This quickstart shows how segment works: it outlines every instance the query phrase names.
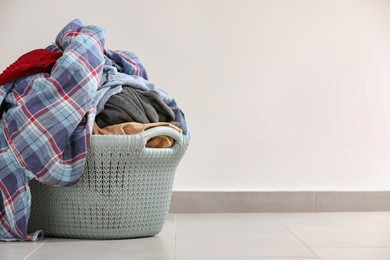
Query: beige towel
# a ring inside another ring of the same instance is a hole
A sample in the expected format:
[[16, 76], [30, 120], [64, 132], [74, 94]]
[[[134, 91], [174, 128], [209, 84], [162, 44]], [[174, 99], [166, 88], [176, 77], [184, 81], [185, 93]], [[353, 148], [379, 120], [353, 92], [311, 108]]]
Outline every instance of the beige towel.
[[[93, 134], [108, 135], [116, 135], [133, 134], [137, 134], [142, 132], [150, 128], [158, 126], [166, 126], [170, 127], [174, 129], [180, 133], [182, 133], [182, 129], [170, 123], [163, 122], [151, 123], [144, 124], [136, 122], [131, 122], [113, 125], [107, 126], [101, 129], [95, 122], [93, 128]], [[167, 148], [172, 147], [174, 141], [171, 137], [165, 136], [158, 136], [151, 139], [147, 142], [146, 147], [153, 148]]]

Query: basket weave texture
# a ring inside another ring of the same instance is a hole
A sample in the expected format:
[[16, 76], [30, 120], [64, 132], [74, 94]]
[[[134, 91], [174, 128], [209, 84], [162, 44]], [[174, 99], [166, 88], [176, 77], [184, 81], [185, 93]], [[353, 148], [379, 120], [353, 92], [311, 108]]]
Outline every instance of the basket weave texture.
[[[151, 137], [147, 134], [112, 136], [92, 136], [92, 142], [89, 151], [84, 175], [76, 185], [65, 187], [50, 187], [34, 181], [30, 183], [32, 202], [29, 230], [42, 230], [46, 236], [95, 239], [114, 239], [153, 236], [160, 232], [165, 222], [169, 208], [175, 171], [189, 143], [188, 137], [178, 134], [174, 134], [175, 144], [170, 148], [145, 148], [145, 142]], [[158, 131], [152, 135], [158, 135]]]

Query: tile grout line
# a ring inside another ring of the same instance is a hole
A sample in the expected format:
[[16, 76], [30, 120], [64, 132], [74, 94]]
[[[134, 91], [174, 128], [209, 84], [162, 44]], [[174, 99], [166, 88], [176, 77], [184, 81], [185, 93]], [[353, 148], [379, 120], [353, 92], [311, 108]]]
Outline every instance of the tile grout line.
[[42, 243], [42, 244], [36, 248], [23, 258], [22, 260], [26, 260], [41, 247], [49, 240], [47, 239], [43, 242]]
[[174, 260], [176, 260], [176, 228], [177, 218], [177, 214], [175, 214], [174, 217]]
[[293, 231], [282, 222], [273, 214], [272, 213], [272, 217], [280, 224], [285, 228], [297, 239], [311, 252], [312, 252], [312, 253], [318, 260], [322, 260], [321, 259], [309, 246], [304, 243], [304, 241], [299, 238], [294, 232], [291, 232]]
[[302, 240], [293, 232], [286, 226], [285, 226], [288, 231], [295, 237], [308, 249], [315, 255], [315, 257], [319, 259], [320, 260], [322, 259], [307, 245], [306, 246], [306, 242], [305, 244], [303, 240]]

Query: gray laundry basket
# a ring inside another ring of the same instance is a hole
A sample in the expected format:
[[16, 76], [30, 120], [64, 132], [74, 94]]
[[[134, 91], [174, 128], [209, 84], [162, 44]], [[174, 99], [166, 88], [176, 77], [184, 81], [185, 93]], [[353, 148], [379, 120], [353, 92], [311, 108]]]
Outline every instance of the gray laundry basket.
[[[50, 187], [35, 181], [30, 182], [32, 197], [31, 217], [29, 223], [29, 230], [43, 230], [45, 235], [59, 237], [99, 239], [114, 239], [153, 236], [160, 232], [164, 224], [169, 208], [174, 177], [176, 169], [189, 143], [188, 137], [181, 134], [169, 127], [155, 127], [140, 134], [132, 135], [97, 135], [93, 136], [87, 159], [85, 172], [82, 178], [76, 185], [67, 187]], [[170, 148], [146, 148], [145, 144], [150, 138], [163, 135], [173, 137], [175, 144]]]

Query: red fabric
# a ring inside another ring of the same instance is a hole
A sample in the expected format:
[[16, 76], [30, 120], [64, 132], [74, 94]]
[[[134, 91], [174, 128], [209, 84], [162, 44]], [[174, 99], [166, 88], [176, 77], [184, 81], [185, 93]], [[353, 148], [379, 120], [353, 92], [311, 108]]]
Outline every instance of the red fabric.
[[50, 72], [56, 61], [62, 56], [62, 52], [52, 52], [48, 50], [44, 49], [37, 49], [27, 53], [23, 55], [12, 64], [3, 71], [0, 75], [0, 86], [17, 79], [35, 74], [43, 72]]

